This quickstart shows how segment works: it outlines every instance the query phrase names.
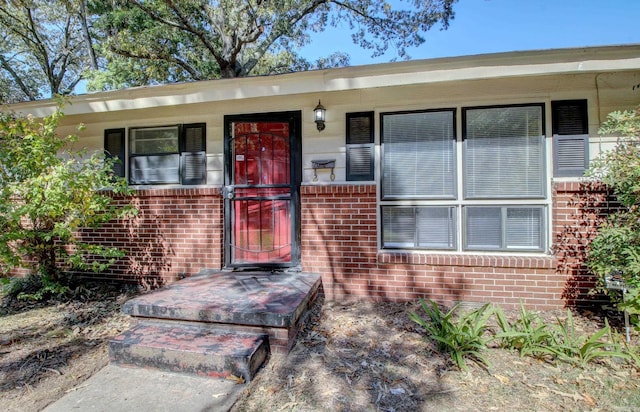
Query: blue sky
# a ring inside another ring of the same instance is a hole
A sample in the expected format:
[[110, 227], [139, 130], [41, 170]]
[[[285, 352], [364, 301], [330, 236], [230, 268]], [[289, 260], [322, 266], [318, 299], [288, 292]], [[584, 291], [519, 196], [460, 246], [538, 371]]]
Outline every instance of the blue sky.
[[[410, 50], [411, 59], [467, 55], [507, 51], [640, 43], [640, 0], [459, 0], [454, 7], [455, 18], [445, 32], [436, 28], [425, 34], [426, 41], [421, 47]], [[348, 30], [333, 30], [317, 35], [313, 44], [301, 50], [302, 55], [310, 60], [333, 53], [337, 45], [351, 56], [351, 65], [358, 65], [390, 61], [394, 56], [390, 54], [374, 59], [370, 57], [371, 53], [352, 45]]]

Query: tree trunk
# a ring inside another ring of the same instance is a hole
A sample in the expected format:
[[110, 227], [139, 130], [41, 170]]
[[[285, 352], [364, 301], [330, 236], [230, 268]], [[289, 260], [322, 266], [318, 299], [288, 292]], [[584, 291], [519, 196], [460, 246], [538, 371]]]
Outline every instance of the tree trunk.
[[41, 240], [40, 245], [41, 249], [37, 259], [39, 260], [37, 268], [39, 276], [48, 276], [52, 281], [57, 282], [59, 279], [59, 270], [57, 265], [55, 240], [51, 239], [49, 240]]

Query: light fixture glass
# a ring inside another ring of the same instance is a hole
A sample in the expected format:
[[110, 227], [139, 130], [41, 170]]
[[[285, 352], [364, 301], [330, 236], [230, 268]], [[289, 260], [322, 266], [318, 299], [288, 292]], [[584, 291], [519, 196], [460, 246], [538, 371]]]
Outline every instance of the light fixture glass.
[[325, 129], [325, 120], [326, 110], [319, 100], [317, 105], [314, 109], [314, 120], [317, 126], [318, 131], [321, 131]]

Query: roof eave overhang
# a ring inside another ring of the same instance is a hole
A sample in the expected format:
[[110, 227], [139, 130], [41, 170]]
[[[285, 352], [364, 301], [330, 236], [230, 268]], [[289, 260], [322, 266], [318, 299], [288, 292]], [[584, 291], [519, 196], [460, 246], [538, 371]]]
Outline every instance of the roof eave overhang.
[[[206, 81], [134, 88], [107, 92], [92, 93], [71, 97], [64, 111], [68, 115], [142, 109], [164, 106], [175, 106], [191, 104], [267, 97], [274, 98], [297, 94], [329, 92], [474, 80], [587, 73], [593, 73], [640, 70], [640, 45], [628, 45], [572, 49], [514, 52], [369, 65], [295, 73], [280, 75]], [[10, 105], [11, 110], [30, 113], [38, 117], [49, 115], [54, 111], [57, 103], [54, 99]]]

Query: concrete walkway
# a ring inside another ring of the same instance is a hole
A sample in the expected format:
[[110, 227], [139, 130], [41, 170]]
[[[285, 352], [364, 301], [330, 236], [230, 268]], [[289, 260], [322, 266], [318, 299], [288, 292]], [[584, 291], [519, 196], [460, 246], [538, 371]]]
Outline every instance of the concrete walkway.
[[197, 377], [155, 370], [108, 365], [62, 398], [45, 408], [44, 412], [94, 411], [109, 412], [130, 411], [143, 412], [147, 411], [160, 412], [185, 411], [183, 412], [228, 411], [239, 397], [246, 385], [239, 385], [227, 380]]

